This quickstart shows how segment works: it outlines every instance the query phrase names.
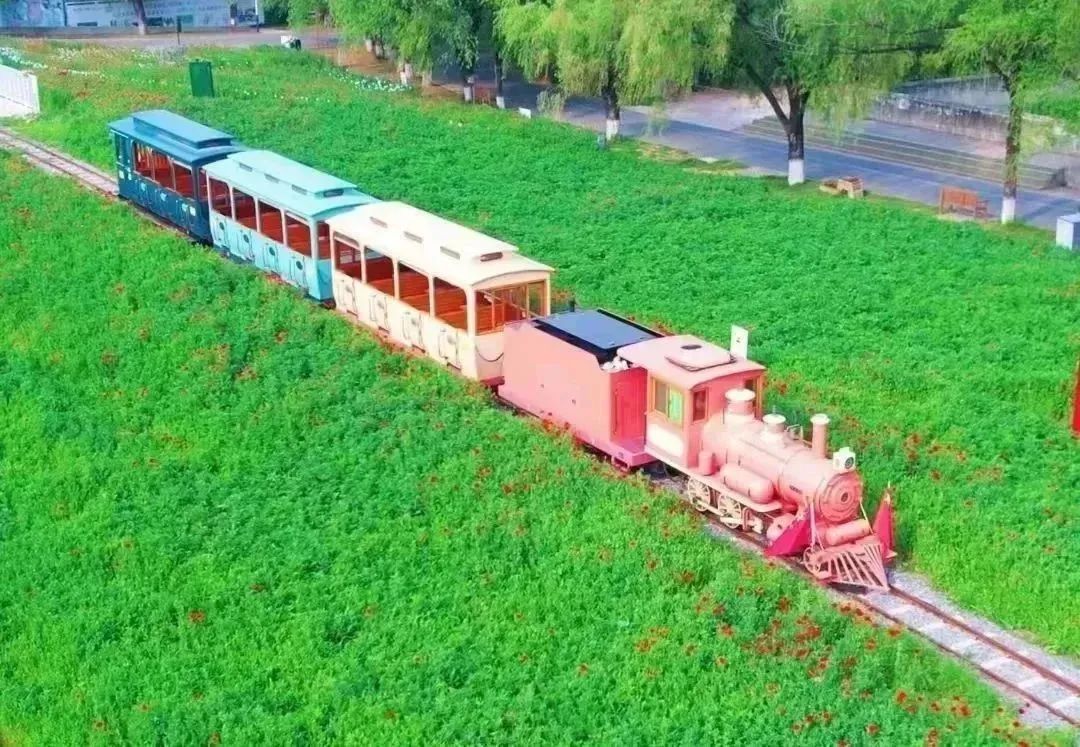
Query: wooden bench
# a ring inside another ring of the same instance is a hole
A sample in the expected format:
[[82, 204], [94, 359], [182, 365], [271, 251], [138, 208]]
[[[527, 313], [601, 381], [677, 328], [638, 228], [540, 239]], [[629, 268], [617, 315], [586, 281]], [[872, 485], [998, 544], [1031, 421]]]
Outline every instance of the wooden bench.
[[494, 105], [495, 101], [495, 86], [484, 84], [474, 84], [474, 102], [479, 104]]
[[987, 202], [979, 196], [977, 192], [971, 190], [947, 186], [941, 188], [939, 196], [939, 213], [945, 213], [954, 212], [972, 216], [976, 218], [989, 218]]
[[445, 312], [437, 314], [437, 318], [444, 323], [461, 330], [465, 330], [467, 325], [467, 310], [463, 308], [459, 310]]

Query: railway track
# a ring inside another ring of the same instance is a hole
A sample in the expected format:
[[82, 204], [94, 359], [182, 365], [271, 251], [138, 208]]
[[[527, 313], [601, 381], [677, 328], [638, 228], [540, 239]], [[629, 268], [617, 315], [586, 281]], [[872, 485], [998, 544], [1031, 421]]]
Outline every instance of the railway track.
[[[1031, 725], [1080, 727], [1080, 669], [1072, 662], [1050, 656], [989, 622], [956, 608], [915, 577], [894, 572], [890, 592], [863, 592], [831, 590], [841, 599], [856, 603], [880, 620], [901, 626], [926, 639], [944, 652], [968, 664], [1002, 693], [1021, 704], [1023, 718]], [[110, 174], [0, 126], [0, 148], [18, 152], [36, 166], [51, 173], [67, 176], [87, 188], [119, 200], [116, 181]], [[704, 516], [714, 535], [724, 537], [738, 546], [761, 553], [766, 545], [760, 537], [728, 528], [712, 517]], [[649, 474], [652, 483], [686, 499], [684, 481], [666, 475]], [[779, 559], [797, 573], [810, 577], [795, 560]], [[144, 211], [140, 211], [160, 225], [178, 232], [173, 226]]]
[[118, 191], [116, 179], [100, 169], [72, 158], [68, 155], [18, 134], [7, 128], [0, 128], [0, 147], [19, 153], [34, 165], [46, 171], [75, 179], [80, 185], [112, 197], [118, 197]]
[[[1021, 705], [1023, 719], [1028, 725], [1050, 727], [1065, 726], [1080, 727], [1080, 668], [1071, 662], [1048, 654], [986, 620], [955, 607], [932, 590], [920, 578], [899, 572], [891, 572], [889, 592], [829, 589], [845, 601], [853, 601], [881, 620], [900, 626], [925, 639], [943, 652], [967, 664], [1000, 692]], [[712, 532], [763, 554], [766, 546], [760, 537], [730, 529], [707, 515], [705, 519]], [[813, 578], [793, 558], [777, 558], [793, 571], [807, 578]], [[685, 498], [685, 491], [677, 490], [681, 498]]]

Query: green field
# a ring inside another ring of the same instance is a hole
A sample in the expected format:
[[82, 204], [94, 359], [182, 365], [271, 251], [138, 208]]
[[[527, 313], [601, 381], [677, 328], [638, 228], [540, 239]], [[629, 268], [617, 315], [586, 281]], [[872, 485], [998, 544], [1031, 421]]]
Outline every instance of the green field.
[[341, 741], [368, 743], [730, 743], [771, 745], [789, 735], [809, 744], [916, 744], [932, 736], [967, 745], [1023, 738], [1032, 744], [1058, 737], [1021, 734], [990, 692], [906, 634], [870, 626], [799, 579], [703, 536], [697, 519], [670, 495], [651, 492], [641, 479], [625, 480], [532, 423], [491, 407], [484, 392], [425, 362], [388, 351], [329, 311], [147, 223], [130, 211], [0, 154], [0, 450], [0, 711], [0, 745], [150, 743], [305, 744]]
[[[27, 53], [51, 66], [41, 71], [46, 113], [25, 130], [107, 167], [112, 156], [104, 124], [134, 109], [165, 105], [234, 132], [253, 145], [268, 147], [354, 180], [378, 197], [402, 199], [488, 231], [559, 267], [558, 282], [584, 301], [725, 342], [732, 322], [752, 327], [751, 352], [771, 367], [770, 404], [799, 420], [819, 409], [835, 415], [835, 442], [856, 448], [873, 498], [891, 481], [899, 487], [900, 546], [905, 566], [926, 573], [959, 601], [1070, 654], [1080, 652], [1080, 530], [1080, 444], [1068, 434], [1066, 414], [1080, 343], [1080, 261], [1052, 247], [1044, 233], [947, 223], [894, 202], [830, 200], [809, 188], [792, 191], [774, 182], [714, 175], [697, 164], [643, 157], [634, 143], [599, 152], [593, 135], [546, 121], [527, 121], [505, 113], [421, 100], [409, 95], [367, 93], [334, 75], [321, 59], [272, 49], [248, 52], [205, 51], [214, 63], [221, 98], [194, 100], [187, 93], [187, 70], [180, 59], [37, 46]], [[62, 75], [60, 68], [91, 71]]]

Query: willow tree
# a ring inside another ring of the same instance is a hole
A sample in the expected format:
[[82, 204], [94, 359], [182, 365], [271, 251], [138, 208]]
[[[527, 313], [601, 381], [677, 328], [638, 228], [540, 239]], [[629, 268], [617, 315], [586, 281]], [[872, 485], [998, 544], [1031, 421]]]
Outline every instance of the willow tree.
[[498, 10], [497, 31], [506, 42], [507, 52], [526, 72], [537, 75], [554, 68], [558, 85], [566, 94], [601, 96], [605, 106], [605, 137], [611, 139], [619, 133], [622, 105], [630, 103], [651, 103], [691, 86], [699, 69], [719, 67], [725, 58], [730, 27], [730, 3], [726, 0], [704, 0], [690, 3], [674, 0], [509, 0]]
[[[358, 38], [368, 39], [371, 43], [369, 47], [380, 59], [383, 55], [386, 45], [397, 43], [398, 37], [406, 36], [406, 21], [412, 8], [409, 0], [329, 0], [329, 10], [335, 21], [336, 25], [349, 35]], [[306, 6], [319, 3], [324, 0], [290, 0], [290, 23], [295, 23], [293, 12], [302, 12]]]
[[480, 35], [483, 29], [490, 28], [493, 11], [489, 0], [330, 0], [336, 21], [347, 32], [375, 39], [378, 46], [384, 44], [396, 50], [404, 82], [410, 83], [413, 69], [418, 67], [423, 71], [430, 71], [436, 62], [439, 50], [447, 50], [462, 71], [463, 95], [467, 101], [471, 101]]
[[1034, 89], [1058, 82], [1065, 73], [1076, 72], [1080, 59], [1077, 37], [1080, 26], [1080, 0], [970, 0], [960, 18], [961, 24], [949, 34], [945, 49], [946, 57], [960, 65], [987, 71], [999, 77], [1008, 96], [1008, 111], [1005, 144], [1005, 160], [1001, 221], [1006, 224], [1015, 220], [1023, 118], [1028, 96]]
[[787, 135], [789, 184], [798, 184], [805, 180], [805, 117], [813, 94], [816, 108], [837, 121], [863, 114], [878, 96], [904, 77], [920, 53], [939, 49], [958, 0], [735, 0], [730, 60], [747, 83], [766, 98]]

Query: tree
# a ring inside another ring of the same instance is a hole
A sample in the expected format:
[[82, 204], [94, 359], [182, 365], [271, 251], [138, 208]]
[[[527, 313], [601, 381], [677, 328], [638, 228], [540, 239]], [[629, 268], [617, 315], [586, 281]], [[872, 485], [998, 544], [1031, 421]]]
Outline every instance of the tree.
[[850, 118], [866, 111], [875, 97], [903, 78], [919, 54], [939, 48], [955, 0], [735, 0], [731, 52], [731, 64], [769, 103], [787, 135], [789, 185], [804, 182], [805, 118], [812, 93], [819, 110], [836, 121]]
[[673, 0], [531, 0], [521, 3], [510, 0], [499, 10], [496, 27], [506, 44], [507, 51], [526, 72], [536, 75], [555, 68], [558, 85], [569, 95], [601, 95], [605, 105], [605, 137], [611, 139], [619, 133], [622, 105], [626, 103], [649, 103], [690, 87], [699, 69], [722, 65], [727, 49], [730, 4], [725, 0], [705, 0], [689, 3]]
[[1080, 64], [1076, 37], [1080, 22], [1080, 0], [970, 0], [960, 17], [961, 24], [947, 36], [945, 57], [963, 67], [987, 70], [1000, 77], [1009, 101], [1005, 143], [1005, 164], [1001, 221], [1007, 224], [1015, 219], [1023, 117], [1029, 93], [1037, 87], [1056, 82]]
[[466, 101], [471, 101], [479, 46], [479, 35], [484, 28], [490, 28], [493, 10], [488, 0], [331, 0], [335, 18], [346, 31], [374, 40], [375, 53], [389, 45], [397, 51], [402, 70], [403, 82], [410, 83], [413, 67], [428, 71], [435, 65], [438, 48], [448, 49], [462, 72], [463, 94]]

